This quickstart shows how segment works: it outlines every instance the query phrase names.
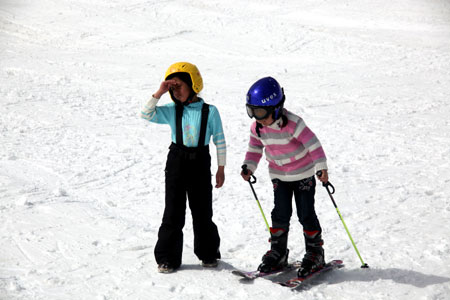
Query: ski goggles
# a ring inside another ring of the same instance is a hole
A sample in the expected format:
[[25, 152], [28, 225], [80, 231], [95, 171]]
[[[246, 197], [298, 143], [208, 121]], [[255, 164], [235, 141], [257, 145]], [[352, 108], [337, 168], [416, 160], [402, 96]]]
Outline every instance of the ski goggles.
[[249, 117], [252, 118], [254, 117], [257, 120], [261, 120], [265, 119], [274, 111], [276, 107], [274, 106], [255, 106], [247, 104], [246, 105], [247, 112]]

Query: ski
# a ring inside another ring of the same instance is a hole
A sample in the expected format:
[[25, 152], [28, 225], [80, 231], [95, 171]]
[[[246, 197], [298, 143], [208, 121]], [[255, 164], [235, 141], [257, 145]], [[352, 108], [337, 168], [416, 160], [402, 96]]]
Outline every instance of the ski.
[[253, 280], [257, 278], [273, 275], [289, 271], [300, 267], [301, 263], [300, 261], [295, 261], [297, 262], [289, 263], [286, 267], [276, 270], [267, 273], [261, 272], [257, 270], [253, 271], [234, 270], [233, 269], [232, 274], [242, 277], [249, 280]]
[[329, 271], [333, 269], [345, 267], [342, 260], [333, 260], [327, 263], [326, 263], [324, 267], [312, 273], [305, 277], [296, 277], [284, 282], [276, 282], [279, 284], [283, 286], [289, 287], [293, 289], [297, 288], [299, 286], [307, 280], [317, 276], [322, 273]]

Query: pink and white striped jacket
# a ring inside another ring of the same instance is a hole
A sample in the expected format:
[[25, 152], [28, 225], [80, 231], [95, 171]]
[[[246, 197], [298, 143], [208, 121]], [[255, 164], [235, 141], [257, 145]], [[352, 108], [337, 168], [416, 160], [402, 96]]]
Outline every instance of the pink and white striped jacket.
[[279, 179], [283, 181], [295, 181], [314, 176], [316, 171], [327, 169], [326, 157], [320, 142], [313, 132], [308, 128], [302, 118], [284, 109], [283, 113], [289, 121], [285, 127], [281, 127], [283, 122], [281, 118], [271, 125], [260, 128], [260, 138], [256, 132], [256, 122], [252, 123], [249, 146], [244, 163], [254, 173], [262, 156], [264, 147], [266, 158], [269, 163], [269, 172], [271, 179]]

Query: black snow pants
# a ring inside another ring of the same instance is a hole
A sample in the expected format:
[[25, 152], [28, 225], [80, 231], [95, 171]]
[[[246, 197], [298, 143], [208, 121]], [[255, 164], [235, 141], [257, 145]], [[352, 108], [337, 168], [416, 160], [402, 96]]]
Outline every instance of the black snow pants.
[[272, 243], [280, 253], [284, 253], [287, 248], [287, 237], [290, 225], [290, 219], [293, 211], [292, 204], [292, 196], [294, 195], [298, 219], [302, 226], [306, 244], [307, 252], [310, 244], [316, 247], [323, 246], [323, 241], [321, 235], [322, 230], [314, 208], [315, 200], [314, 196], [315, 192], [316, 182], [314, 177], [310, 177], [298, 181], [288, 182], [277, 179], [272, 180], [274, 189], [274, 208], [271, 213], [273, 233], [281, 230], [285, 233], [277, 236], [272, 236]]
[[186, 195], [192, 215], [194, 236], [194, 252], [200, 260], [208, 260], [220, 258], [219, 246], [220, 242], [217, 226], [213, 223], [211, 171], [211, 159], [208, 146], [193, 148], [189, 148], [172, 143], [170, 147], [165, 170], [165, 187], [166, 191], [165, 202], [165, 209], [161, 225], [158, 234], [158, 240], [154, 251], [157, 264], [168, 262], [175, 267], [181, 266], [182, 260], [183, 238], [182, 230], [185, 224], [186, 200]]

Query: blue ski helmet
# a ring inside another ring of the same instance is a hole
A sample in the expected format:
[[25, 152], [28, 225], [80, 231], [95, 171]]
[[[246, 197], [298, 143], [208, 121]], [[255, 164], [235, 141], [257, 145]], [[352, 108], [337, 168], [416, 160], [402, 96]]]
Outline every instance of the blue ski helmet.
[[265, 77], [257, 81], [252, 85], [247, 93], [246, 104], [247, 112], [250, 118], [255, 117], [255, 119], [260, 120], [267, 118], [271, 113], [274, 120], [277, 120], [281, 115], [285, 98], [284, 91], [276, 80], [271, 77]]

